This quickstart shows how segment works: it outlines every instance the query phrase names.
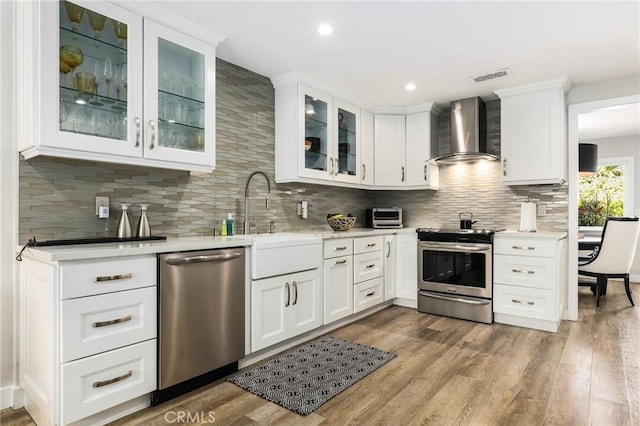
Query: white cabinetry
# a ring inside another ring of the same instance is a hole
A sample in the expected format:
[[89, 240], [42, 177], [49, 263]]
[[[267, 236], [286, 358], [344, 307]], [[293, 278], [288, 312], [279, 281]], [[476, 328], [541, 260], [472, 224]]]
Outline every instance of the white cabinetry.
[[566, 164], [567, 159], [565, 91], [568, 85], [566, 80], [563, 79], [501, 90], [494, 92], [501, 98], [501, 152], [503, 172], [503, 182], [508, 185], [543, 184], [562, 184], [566, 182], [567, 176]]
[[375, 236], [354, 239], [354, 276], [353, 280], [354, 284], [354, 314], [376, 305], [384, 301], [384, 285], [383, 274], [384, 262], [383, 254], [384, 236]]
[[289, 78], [274, 80], [275, 92], [276, 145], [275, 150], [275, 177], [277, 182], [295, 182], [328, 183], [343, 186], [359, 187], [363, 169], [360, 160], [360, 109], [332, 95]]
[[322, 273], [320, 268], [308, 271], [295, 273], [252, 281], [251, 304], [251, 347], [254, 352], [321, 326], [323, 321], [322, 296]]
[[384, 282], [385, 294], [384, 301], [394, 299], [396, 295], [397, 253], [397, 237], [394, 235], [384, 235]]
[[396, 297], [394, 304], [408, 307], [417, 308], [417, 260], [418, 256], [417, 243], [417, 235], [415, 231], [407, 230], [406, 231], [398, 232], [396, 236], [397, 240], [397, 259], [396, 266], [397, 270], [396, 287]]
[[566, 275], [565, 271], [566, 257], [566, 235], [562, 233], [537, 233], [533, 236], [522, 236], [515, 232], [497, 233], [494, 242], [494, 320], [498, 322], [556, 332], [566, 303]]
[[[211, 171], [215, 165], [215, 45], [220, 39], [205, 42], [158, 23], [111, 2], [79, 0], [75, 2], [20, 2], [18, 9], [19, 42], [23, 52], [18, 63], [18, 80], [19, 150], [26, 159], [42, 155], [187, 170]], [[67, 16], [65, 5], [77, 6], [107, 19], [99, 38], [95, 38], [86, 13], [76, 32]]]
[[324, 324], [328, 324], [339, 319], [346, 317], [353, 314], [353, 241], [350, 237], [345, 239], [332, 239], [324, 242]]
[[361, 110], [361, 127], [360, 149], [361, 157], [361, 186], [370, 187], [374, 185], [375, 158], [374, 141], [374, 114], [368, 111]]
[[101, 423], [121, 417], [148, 405], [148, 399], [139, 402], [140, 397], [156, 389], [156, 259], [154, 255], [132, 257], [47, 263], [25, 258], [20, 266], [21, 290], [21, 311], [20, 384], [25, 394], [25, 408], [38, 424], [67, 424], [81, 420], [91, 423]]
[[375, 189], [438, 189], [438, 167], [428, 162], [431, 157], [432, 121], [431, 105], [428, 110], [408, 115], [392, 114], [375, 114]]

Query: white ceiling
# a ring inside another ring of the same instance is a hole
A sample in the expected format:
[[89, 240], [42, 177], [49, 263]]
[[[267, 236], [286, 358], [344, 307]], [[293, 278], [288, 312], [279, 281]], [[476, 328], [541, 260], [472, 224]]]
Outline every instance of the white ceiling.
[[580, 114], [578, 119], [579, 137], [580, 142], [609, 138], [626, 137], [632, 136], [636, 137], [640, 137], [640, 104], [635, 103], [622, 106], [611, 107], [583, 113]]
[[[575, 85], [640, 74], [640, 2], [634, 1], [409, 1], [287, 1], [159, 1], [163, 7], [227, 38], [218, 46], [217, 55], [222, 59], [268, 77], [273, 77], [298, 70], [372, 107], [408, 106], [431, 102], [447, 106], [451, 100], [480, 95], [486, 100], [495, 98], [492, 90], [566, 76]], [[514, 74], [505, 78], [479, 83], [472, 82], [468, 77], [486, 73], [508, 67]], [[319, 36], [317, 28], [321, 22], [330, 22], [335, 30], [329, 37]], [[418, 88], [413, 92], [405, 92], [404, 85], [413, 81]]]

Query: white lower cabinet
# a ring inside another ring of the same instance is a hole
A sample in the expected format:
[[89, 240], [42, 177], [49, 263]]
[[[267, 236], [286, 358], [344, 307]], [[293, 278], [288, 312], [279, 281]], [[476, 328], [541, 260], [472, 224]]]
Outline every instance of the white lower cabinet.
[[550, 233], [522, 234], [510, 232], [496, 234], [494, 244], [494, 318], [496, 322], [556, 332], [566, 303], [566, 233]]
[[323, 314], [322, 273], [320, 269], [307, 271], [252, 281], [251, 300], [251, 345], [252, 353], [287, 339], [314, 329], [322, 325]]
[[406, 231], [397, 233], [397, 259], [396, 266], [397, 270], [396, 279], [396, 298], [394, 303], [403, 306], [417, 308], [417, 261], [418, 257], [417, 252], [417, 234], [413, 231]]
[[79, 421], [90, 424], [106, 423], [129, 413], [130, 408], [120, 410], [120, 405], [129, 407], [135, 399], [156, 390], [156, 335], [157, 331], [156, 296], [156, 255], [143, 255], [94, 260], [43, 262], [25, 257], [20, 265], [21, 294], [20, 319], [22, 340], [20, 351], [20, 384], [24, 392], [26, 409], [38, 425], [61, 425]]
[[327, 324], [353, 314], [353, 262], [352, 255], [324, 259], [324, 323]]
[[378, 277], [373, 279], [363, 282], [354, 285], [354, 314], [376, 305], [384, 301], [384, 282], [382, 277]]
[[396, 275], [397, 267], [396, 269], [397, 255], [397, 240], [396, 235], [384, 235], [384, 294], [385, 292], [384, 300], [392, 300], [396, 295]]

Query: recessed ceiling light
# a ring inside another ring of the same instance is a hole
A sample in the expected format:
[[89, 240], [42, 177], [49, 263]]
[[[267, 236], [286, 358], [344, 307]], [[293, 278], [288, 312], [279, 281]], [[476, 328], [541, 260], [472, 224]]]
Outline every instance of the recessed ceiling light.
[[416, 85], [413, 83], [408, 83], [407, 85], [406, 83], [405, 90], [408, 91], [414, 91], [416, 89]]
[[322, 23], [318, 28], [318, 31], [320, 34], [325, 36], [330, 34], [334, 31], [333, 30], [332, 26], [326, 23]]

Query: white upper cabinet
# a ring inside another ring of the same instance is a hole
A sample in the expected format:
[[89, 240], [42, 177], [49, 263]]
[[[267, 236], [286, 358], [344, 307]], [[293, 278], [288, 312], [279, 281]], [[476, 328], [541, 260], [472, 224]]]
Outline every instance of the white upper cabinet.
[[186, 170], [211, 171], [215, 165], [215, 46], [161, 25], [126, 8], [105, 1], [20, 2], [18, 8], [18, 36], [22, 51], [18, 65], [18, 80], [19, 150], [26, 159], [42, 155]]
[[361, 170], [361, 185], [370, 187], [374, 185], [374, 157], [374, 114], [365, 110], [361, 110], [360, 132], [361, 136], [360, 150]]
[[549, 184], [564, 184], [567, 178], [567, 158], [565, 94], [568, 84], [566, 80], [561, 79], [541, 83], [501, 90], [494, 92], [501, 98], [501, 144], [503, 183], [510, 185]]
[[329, 183], [344, 186], [359, 187], [363, 168], [360, 162], [360, 109], [329, 94], [295, 81], [280, 82], [275, 81], [276, 146], [275, 159], [275, 173], [277, 182], [294, 182]]
[[432, 123], [432, 114], [429, 106], [429, 110], [410, 114], [375, 114], [375, 189], [438, 189], [438, 167], [428, 162], [431, 157], [431, 144], [433, 128]]

